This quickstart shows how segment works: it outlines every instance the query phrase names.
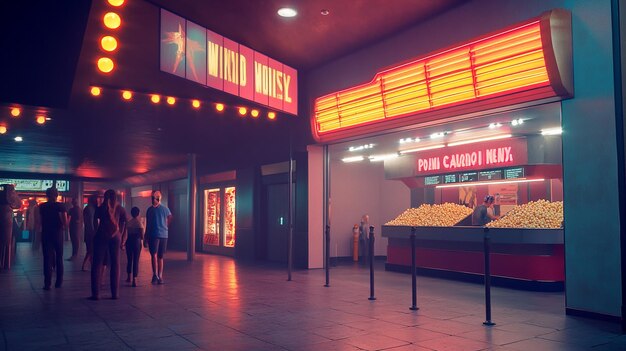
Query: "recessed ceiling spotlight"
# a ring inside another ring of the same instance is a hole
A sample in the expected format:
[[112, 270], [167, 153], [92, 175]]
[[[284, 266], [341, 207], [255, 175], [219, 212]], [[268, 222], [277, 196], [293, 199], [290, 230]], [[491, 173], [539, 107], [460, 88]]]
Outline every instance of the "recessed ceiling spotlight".
[[277, 12], [279, 16], [288, 18], [293, 17], [294, 17], [297, 15], [297, 11], [295, 9], [287, 7], [283, 7], [285, 8], [280, 8]]
[[323, 9], [320, 11], [321, 15], [326, 16], [330, 14], [330, 11], [327, 9]]
[[17, 142], [22, 142], [23, 140], [24, 139], [20, 136], [17, 136], [13, 139]]

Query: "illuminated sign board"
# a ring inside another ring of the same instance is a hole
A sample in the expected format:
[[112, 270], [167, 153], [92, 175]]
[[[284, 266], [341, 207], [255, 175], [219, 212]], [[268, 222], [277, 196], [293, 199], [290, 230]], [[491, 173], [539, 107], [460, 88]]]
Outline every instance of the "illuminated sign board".
[[[54, 182], [53, 180], [29, 179], [8, 179], [0, 179], [0, 184], [15, 184], [15, 191], [44, 191], [53, 186]], [[69, 181], [65, 180], [56, 180], [56, 186], [57, 190], [62, 192], [69, 191]]]
[[335, 140], [385, 130], [454, 117], [459, 115], [548, 98], [573, 96], [571, 33], [571, 13], [557, 8], [519, 25], [443, 50], [420, 57], [411, 61], [377, 73], [370, 82], [320, 97], [315, 100], [311, 124], [314, 138], [319, 141]]
[[160, 70], [255, 102], [266, 106], [292, 114], [297, 115], [297, 70], [244, 46], [161, 8], [160, 47]]
[[417, 174], [434, 174], [460, 170], [476, 170], [480, 169], [519, 165], [527, 163], [527, 146], [526, 139], [522, 138], [516, 138], [483, 143], [469, 144], [456, 147], [449, 147], [419, 152], [416, 161], [416, 170]]
[[525, 174], [523, 166], [518, 168], [514, 168], [506, 169], [504, 171], [504, 175], [505, 179], [524, 178]]

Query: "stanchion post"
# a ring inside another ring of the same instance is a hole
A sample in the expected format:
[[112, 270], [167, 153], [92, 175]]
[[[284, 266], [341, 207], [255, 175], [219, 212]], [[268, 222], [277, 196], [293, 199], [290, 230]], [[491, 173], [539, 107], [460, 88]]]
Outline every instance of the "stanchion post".
[[415, 311], [419, 309], [416, 305], [417, 301], [417, 288], [416, 265], [416, 228], [412, 226], [410, 238], [411, 242], [411, 263], [412, 261], [411, 267], [412, 273], [411, 271], [412, 277], [412, 305], [409, 309]]
[[492, 326], [496, 324], [491, 320], [491, 287], [490, 264], [490, 238], [489, 229], [485, 227], [484, 230], [484, 274], [485, 296], [486, 319], [483, 325], [487, 326]]
[[370, 274], [370, 296], [367, 300], [376, 300], [376, 298], [374, 294], [374, 245], [375, 241], [374, 234], [374, 226], [370, 226], [369, 229], [369, 252]]
[[329, 279], [330, 257], [330, 225], [326, 225], [325, 232], [325, 283], [324, 287], [329, 287]]

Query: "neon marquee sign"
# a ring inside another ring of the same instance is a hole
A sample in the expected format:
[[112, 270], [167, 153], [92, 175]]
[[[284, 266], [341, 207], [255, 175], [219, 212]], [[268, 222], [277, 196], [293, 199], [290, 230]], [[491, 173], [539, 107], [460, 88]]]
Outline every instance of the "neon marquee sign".
[[160, 70], [255, 102], [292, 114], [297, 114], [297, 70], [260, 53], [165, 10], [161, 8], [160, 51]]

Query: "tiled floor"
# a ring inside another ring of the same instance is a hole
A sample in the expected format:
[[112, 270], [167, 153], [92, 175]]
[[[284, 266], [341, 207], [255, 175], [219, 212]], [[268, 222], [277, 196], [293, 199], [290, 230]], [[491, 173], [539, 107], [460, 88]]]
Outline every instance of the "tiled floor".
[[376, 302], [369, 301], [369, 271], [363, 266], [345, 265], [331, 268], [331, 287], [324, 287], [324, 270], [295, 271], [291, 282], [286, 281], [287, 273], [283, 267], [267, 264], [239, 263], [226, 257], [199, 254], [193, 263], [187, 262], [185, 253], [171, 252], [166, 256], [165, 286], [150, 285], [149, 256], [143, 251], [139, 287], [133, 288], [123, 281], [119, 300], [112, 300], [106, 283], [100, 301], [89, 301], [89, 273], [80, 271], [80, 262], [66, 262], [66, 279], [62, 288], [44, 292], [40, 253], [33, 254], [27, 243], [18, 246], [19, 260], [11, 271], [0, 271], [0, 350], [196, 350], [392, 350], [397, 351], [420, 350], [510, 350], [542, 351], [547, 350], [626, 350], [626, 336], [620, 335], [618, 325], [564, 315], [564, 296], [560, 293], [532, 293], [500, 288], [493, 288], [493, 320], [498, 324], [493, 327], [484, 327], [483, 287], [479, 285], [418, 277], [418, 312], [410, 311], [410, 275], [384, 271], [381, 263], [376, 268]]

